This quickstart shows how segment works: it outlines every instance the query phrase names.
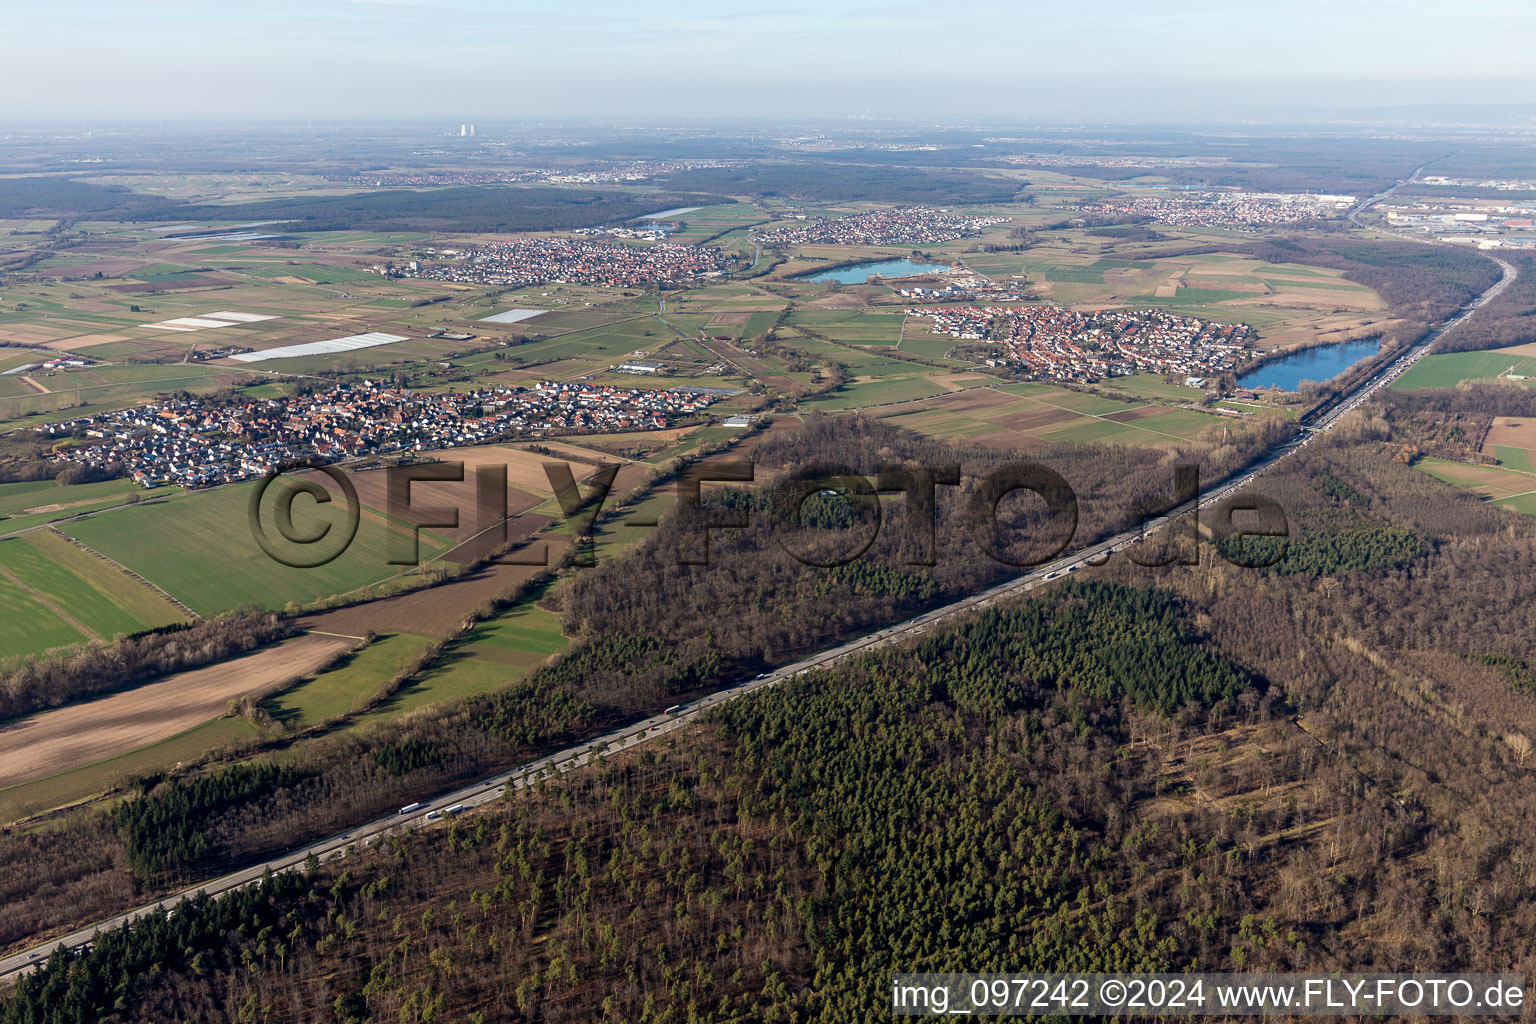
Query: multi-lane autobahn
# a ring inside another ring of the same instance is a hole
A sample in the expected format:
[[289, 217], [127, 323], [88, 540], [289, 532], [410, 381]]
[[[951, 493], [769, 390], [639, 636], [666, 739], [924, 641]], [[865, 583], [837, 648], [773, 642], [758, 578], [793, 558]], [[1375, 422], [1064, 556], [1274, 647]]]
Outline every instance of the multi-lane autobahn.
[[866, 651], [918, 636], [957, 616], [991, 606], [1006, 597], [1026, 593], [1104, 561], [1180, 515], [1221, 502], [1337, 424], [1347, 414], [1418, 361], [1446, 333], [1504, 290], [1517, 275], [1514, 266], [1500, 260], [1502, 279], [1466, 305], [1407, 352], [1366, 380], [1290, 439], [1209, 490], [1142, 527], [1118, 534], [988, 589], [731, 686], [697, 698], [658, 714], [473, 784], [428, 798], [402, 792], [403, 810], [114, 916], [0, 960], [0, 981], [33, 970], [58, 944], [73, 949], [88, 945], [98, 931], [109, 930], [144, 915], [168, 912], [181, 898], [198, 893], [217, 895], [258, 881], [265, 873], [299, 869], [311, 855], [323, 860], [346, 856], [349, 850], [410, 829], [433, 826], [446, 817], [470, 811], [551, 774], [561, 773], [667, 734], [724, 703]]

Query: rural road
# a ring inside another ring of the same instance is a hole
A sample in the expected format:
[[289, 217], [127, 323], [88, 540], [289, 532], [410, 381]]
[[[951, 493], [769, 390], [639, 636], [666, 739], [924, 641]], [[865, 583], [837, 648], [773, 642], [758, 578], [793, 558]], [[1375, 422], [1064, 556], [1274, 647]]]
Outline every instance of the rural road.
[[[506, 792], [515, 792], [542, 777], [559, 774], [680, 729], [690, 721], [730, 701], [859, 654], [924, 634], [955, 616], [990, 607], [1005, 598], [1029, 592], [1074, 573], [1086, 565], [1096, 565], [1140, 539], [1144, 531], [1133, 528], [995, 586], [737, 684], [706, 695], [479, 782], [428, 797], [402, 790], [398, 799], [411, 810], [384, 817], [97, 922], [58, 938], [0, 959], [0, 981], [34, 970], [59, 944], [72, 949], [89, 945], [98, 931], [111, 929], [150, 913], [168, 913], [180, 899], [201, 893], [213, 896], [257, 882], [265, 873], [301, 869], [309, 855], [327, 861], [347, 856], [350, 846], [370, 845], [385, 836], [429, 826], [447, 814], [460, 813], [497, 800]], [[1214, 488], [1146, 524], [1147, 533], [1157, 530], [1179, 515], [1218, 504], [1308, 444], [1314, 435], [1329, 431], [1343, 417], [1418, 361], [1441, 337], [1503, 291], [1518, 273], [1513, 265], [1498, 259], [1504, 276], [1405, 353], [1358, 386], [1320, 418]]]

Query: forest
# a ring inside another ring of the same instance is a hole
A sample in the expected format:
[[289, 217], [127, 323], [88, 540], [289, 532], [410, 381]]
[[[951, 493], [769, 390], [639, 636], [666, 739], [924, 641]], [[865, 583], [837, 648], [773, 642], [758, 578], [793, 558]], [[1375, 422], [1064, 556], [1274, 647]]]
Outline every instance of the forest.
[[550, 782], [482, 818], [399, 840], [339, 863], [143, 921], [81, 956], [58, 957], [3, 1005], [0, 1020], [133, 1019], [259, 1020], [866, 1021], [882, 1010], [883, 972], [911, 963], [925, 969], [1032, 963], [1091, 969], [1157, 969], [1199, 952], [1199, 930], [1116, 895], [1156, 860], [1161, 884], [1222, 858], [1237, 838], [1216, 821], [1171, 823], [1167, 832], [1136, 825], [1125, 811], [1160, 788], [1152, 758], [1112, 754], [1150, 729], [1191, 728], [1263, 705], [1246, 675], [1200, 649], [1168, 599], [1152, 590], [1086, 583], [998, 612], [900, 651], [883, 652], [730, 707], [681, 742], [607, 764], [587, 778]]
[[0, 218], [52, 217], [145, 222], [168, 221], [288, 221], [281, 230], [308, 232], [343, 230], [469, 232], [538, 231], [616, 223], [679, 206], [732, 203], [728, 196], [673, 193], [638, 194], [616, 190], [538, 186], [467, 186], [420, 191], [400, 190], [337, 196], [297, 197], [230, 204], [198, 205], [149, 196], [124, 189], [56, 178], [17, 178], [0, 181]]
[[[734, 200], [696, 193], [660, 192], [638, 194], [612, 190], [542, 186], [463, 186], [422, 191], [402, 190], [362, 193], [346, 196], [295, 197], [229, 205], [175, 207], [173, 217], [178, 220], [290, 221], [282, 230], [309, 232], [342, 230], [486, 233], [551, 230], [616, 223], [675, 207], [717, 204]], [[161, 219], [133, 215], [128, 220]]]
[[1439, 344], [1438, 350], [1448, 352], [1493, 349], [1529, 343], [1536, 340], [1536, 259], [1527, 254], [1508, 252], [1500, 257], [1516, 267], [1518, 276], [1506, 289], [1478, 311], [1477, 315], [1462, 323]]

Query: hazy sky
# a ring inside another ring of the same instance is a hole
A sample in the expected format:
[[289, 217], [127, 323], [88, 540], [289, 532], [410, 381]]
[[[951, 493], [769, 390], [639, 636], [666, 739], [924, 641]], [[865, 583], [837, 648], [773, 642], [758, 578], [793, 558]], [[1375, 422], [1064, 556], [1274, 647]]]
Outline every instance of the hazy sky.
[[426, 0], [6, 0], [0, 121], [142, 117], [363, 117], [376, 119], [523, 120], [547, 116], [684, 117], [871, 114], [963, 118], [1265, 116], [1282, 109], [1397, 104], [1536, 101], [1536, 6], [1522, 0], [1446, 4], [1414, 0], [1134, 0], [899, 3], [781, 0], [749, 5], [683, 0], [669, 2]]

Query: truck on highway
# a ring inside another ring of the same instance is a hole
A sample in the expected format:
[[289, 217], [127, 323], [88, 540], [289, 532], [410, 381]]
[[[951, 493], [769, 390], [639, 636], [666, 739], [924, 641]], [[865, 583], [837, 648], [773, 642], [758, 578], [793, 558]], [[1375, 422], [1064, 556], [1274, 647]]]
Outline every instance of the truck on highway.
[[406, 815], [420, 809], [423, 805], [419, 802], [414, 802], [400, 808], [397, 813], [400, 815]]

